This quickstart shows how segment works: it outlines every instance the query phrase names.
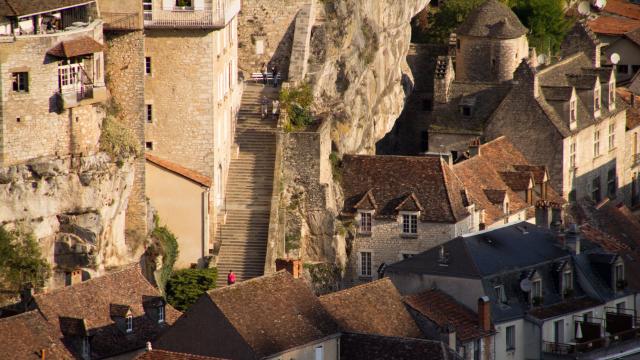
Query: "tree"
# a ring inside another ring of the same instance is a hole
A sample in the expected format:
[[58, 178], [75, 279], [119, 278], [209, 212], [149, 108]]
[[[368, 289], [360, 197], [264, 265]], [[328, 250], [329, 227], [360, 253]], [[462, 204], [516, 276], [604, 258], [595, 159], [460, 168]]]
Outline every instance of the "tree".
[[41, 250], [38, 243], [32, 235], [18, 231], [8, 231], [0, 226], [0, 281], [11, 289], [17, 291], [28, 284], [37, 289], [42, 288], [47, 280], [50, 276], [51, 272], [50, 266], [46, 260], [42, 258]]
[[167, 301], [175, 308], [181, 311], [187, 310], [190, 306], [194, 304], [196, 300], [208, 291], [215, 288], [217, 273], [217, 269], [185, 269], [174, 272], [168, 281], [166, 287]]
[[534, 46], [539, 53], [549, 53], [556, 54], [559, 50], [563, 40], [571, 26], [571, 22], [564, 14], [562, 2], [557, 0], [518, 0], [513, 10], [523, 23], [530, 31], [528, 38], [530, 46]]

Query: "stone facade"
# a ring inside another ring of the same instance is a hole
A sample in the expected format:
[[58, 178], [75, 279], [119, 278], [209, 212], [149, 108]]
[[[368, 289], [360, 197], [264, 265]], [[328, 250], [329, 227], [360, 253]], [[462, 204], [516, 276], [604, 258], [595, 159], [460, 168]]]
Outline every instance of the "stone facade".
[[513, 73], [522, 60], [529, 57], [529, 50], [527, 38], [524, 35], [514, 39], [505, 39], [483, 38], [468, 36], [460, 36], [458, 39], [459, 43], [459, 47], [456, 52], [456, 79], [462, 81], [495, 81], [499, 82], [513, 79]]

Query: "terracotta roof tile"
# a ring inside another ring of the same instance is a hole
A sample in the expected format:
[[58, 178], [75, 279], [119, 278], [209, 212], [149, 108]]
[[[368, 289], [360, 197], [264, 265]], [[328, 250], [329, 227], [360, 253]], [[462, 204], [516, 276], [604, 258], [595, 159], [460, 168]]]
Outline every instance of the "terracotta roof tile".
[[[617, 88], [616, 90], [617, 94], [621, 100], [625, 102], [628, 106], [626, 114], [626, 126], [627, 130], [634, 129], [640, 125], [640, 97], [634, 94], [626, 88]], [[631, 96], [634, 96], [636, 101], [635, 106], [632, 105]], [[638, 83], [640, 86], [640, 77]]]
[[[143, 305], [144, 299], [160, 297], [160, 292], [147, 281], [142, 274], [138, 264], [121, 270], [77, 284], [34, 296], [34, 304], [53, 326], [72, 333], [83, 333], [83, 326], [93, 337], [91, 341], [91, 348], [94, 356], [103, 357], [114, 355], [133, 350], [143, 348], [146, 342], [156, 336], [179, 317], [180, 313], [167, 303], [165, 307], [165, 324], [158, 324], [156, 320], [152, 319]], [[134, 320], [133, 324], [134, 330], [132, 334], [125, 334], [116, 327], [111, 311], [113, 304], [125, 305], [129, 307]]]
[[65, 40], [55, 45], [54, 47], [47, 51], [47, 54], [61, 58], [69, 58], [103, 51], [103, 45], [92, 38], [87, 36], [84, 36], [69, 40]]
[[604, 9], [604, 12], [606, 12], [628, 18], [640, 20], [640, 6], [631, 2], [627, 0], [608, 0]]
[[68, 351], [60, 340], [61, 335], [59, 331], [46, 321], [38, 311], [30, 311], [25, 313], [2, 319], [0, 319], [0, 353], [13, 359], [19, 360], [40, 359], [40, 352], [45, 349], [45, 355], [47, 359], [57, 360], [66, 359], [75, 359]]
[[502, 179], [508, 186], [510, 188], [515, 191], [525, 191], [533, 188], [533, 176], [531, 172], [525, 171], [502, 171], [498, 173]]
[[199, 184], [206, 187], [212, 187], [212, 182], [211, 178], [201, 174], [195, 171], [173, 162], [163, 159], [148, 153], [145, 153], [145, 159], [151, 163], [170, 171]]
[[413, 309], [429, 319], [441, 327], [451, 325], [455, 328], [457, 338], [464, 342], [491, 335], [494, 332], [489, 332], [482, 330], [479, 326], [479, 318], [476, 312], [459, 303], [449, 295], [437, 289], [433, 289], [405, 297], [405, 302]]
[[640, 20], [610, 16], [604, 16], [604, 15], [592, 20], [588, 21], [588, 25], [590, 29], [594, 32], [599, 34], [614, 35], [622, 35], [629, 32], [634, 30], [640, 27]]
[[320, 301], [335, 320], [342, 331], [401, 337], [410, 337], [417, 338], [423, 336], [411, 316], [406, 309], [401, 296], [389, 278], [382, 279], [319, 297]]
[[491, 37], [501, 39], [512, 39], [525, 35], [528, 31], [509, 7], [497, 0], [487, 0], [470, 12], [464, 21], [456, 30], [456, 34], [480, 37]]
[[145, 352], [137, 356], [134, 360], [225, 360], [221, 358], [198, 355], [161, 350], [154, 349], [154, 350]]
[[463, 188], [462, 183], [442, 160], [437, 156], [422, 156], [418, 157], [398, 156], [380, 156], [346, 155], [343, 160], [343, 185], [345, 200], [343, 214], [354, 214], [357, 203], [361, 203], [369, 191], [375, 200], [377, 207], [375, 217], [390, 217], [397, 216], [398, 206], [403, 202], [413, 193], [419, 205], [423, 208], [420, 218], [424, 221], [455, 223], [469, 216], [460, 193]]

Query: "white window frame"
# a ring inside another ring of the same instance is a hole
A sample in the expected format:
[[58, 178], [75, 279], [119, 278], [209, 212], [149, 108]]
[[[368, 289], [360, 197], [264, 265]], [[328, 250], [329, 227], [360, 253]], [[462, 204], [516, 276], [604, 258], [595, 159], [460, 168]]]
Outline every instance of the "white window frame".
[[509, 325], [511, 326], [506, 326], [505, 331], [505, 347], [507, 351], [514, 351], [516, 348], [516, 329], [515, 325]]
[[536, 279], [532, 281], [531, 300], [532, 302], [535, 297], [542, 299], [543, 295], [542, 286], [542, 280], [540, 279]]
[[595, 158], [599, 156], [600, 156], [600, 131], [597, 129], [594, 130], [593, 141], [593, 157]]
[[576, 168], [576, 158], [577, 142], [575, 138], [572, 138], [570, 143], [569, 154], [569, 170], [572, 171]]
[[324, 347], [323, 345], [319, 345], [314, 348], [314, 360], [324, 360]]
[[502, 304], [506, 303], [507, 301], [504, 285], [497, 285], [495, 286], [494, 287], [494, 291], [496, 298], [497, 303]]
[[601, 90], [600, 86], [596, 86], [594, 89], [594, 112], [598, 112], [601, 108]]
[[570, 123], [575, 123], [577, 120], [577, 103], [575, 99], [572, 99], [570, 102]]
[[[359, 232], [362, 234], [371, 234], [372, 232], [373, 222], [372, 224], [373, 216], [373, 211], [359, 211]], [[367, 224], [367, 220], [368, 218], [368, 222]]]
[[160, 324], [165, 322], [165, 307], [166, 306], [162, 305], [158, 307], [158, 323]]
[[133, 332], [133, 317], [132, 315], [128, 315], [126, 318], [126, 332], [129, 333]]
[[401, 220], [401, 235], [417, 236], [418, 232], [418, 222], [419, 212], [400, 212]]
[[608, 135], [608, 149], [611, 150], [615, 148], [615, 122], [611, 122], [608, 127], [609, 134]]
[[[358, 260], [357, 262], [358, 270], [357, 272], [360, 277], [365, 277], [369, 278], [373, 277], [373, 264], [374, 252], [371, 250], [367, 249], [363, 249], [363, 250], [358, 251]], [[363, 262], [363, 255], [365, 254], [369, 254], [368, 265], [368, 275], [365, 270], [364, 272], [366, 266]]]
[[573, 272], [570, 270], [566, 270], [564, 271], [563, 272], [562, 283], [562, 287], [563, 293], [567, 290], [573, 290]]

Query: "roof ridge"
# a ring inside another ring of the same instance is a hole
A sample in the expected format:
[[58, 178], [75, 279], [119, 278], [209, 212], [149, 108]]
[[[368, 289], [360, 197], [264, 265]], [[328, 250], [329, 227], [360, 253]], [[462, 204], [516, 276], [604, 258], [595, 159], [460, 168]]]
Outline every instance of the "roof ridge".
[[225, 292], [247, 286], [246, 284], [250, 285], [257, 282], [264, 281], [268, 279], [278, 277], [276, 276], [281, 276], [285, 274], [290, 274], [284, 269], [275, 272], [271, 274], [264, 275], [239, 282], [235, 283], [230, 286], [224, 286], [219, 288], [215, 288], [207, 291], [207, 295], [211, 295], [213, 293], [220, 293]]
[[449, 207], [449, 211], [451, 216], [455, 223], [456, 222], [458, 221], [456, 214], [454, 213], [453, 206], [452, 195], [449, 186], [447, 176], [445, 173], [446, 171], [445, 166], [449, 165], [445, 165], [444, 161], [441, 157], [440, 162], [440, 164], [444, 186], [447, 196], [446, 196]]
[[319, 299], [327, 298], [342, 294], [349, 293], [353, 290], [365, 288], [382, 283], [386, 283], [390, 282], [394, 289], [397, 291], [397, 289], [391, 280], [387, 277], [383, 277], [383, 278], [368, 282], [344, 289], [330, 293], [319, 296]]
[[155, 288], [143, 275], [142, 276], [140, 264], [136, 262], [135, 263], [131, 263], [124, 266], [122, 268], [112, 272], [110, 272], [101, 276], [94, 277], [76, 284], [66, 286], [49, 291], [41, 293], [35, 294], [34, 297], [39, 297], [43, 296], [57, 293], [82, 286], [87, 284], [91, 284], [108, 276], [112, 276], [116, 274], [131, 270], [135, 268], [140, 269], [137, 273], [151, 286]]

